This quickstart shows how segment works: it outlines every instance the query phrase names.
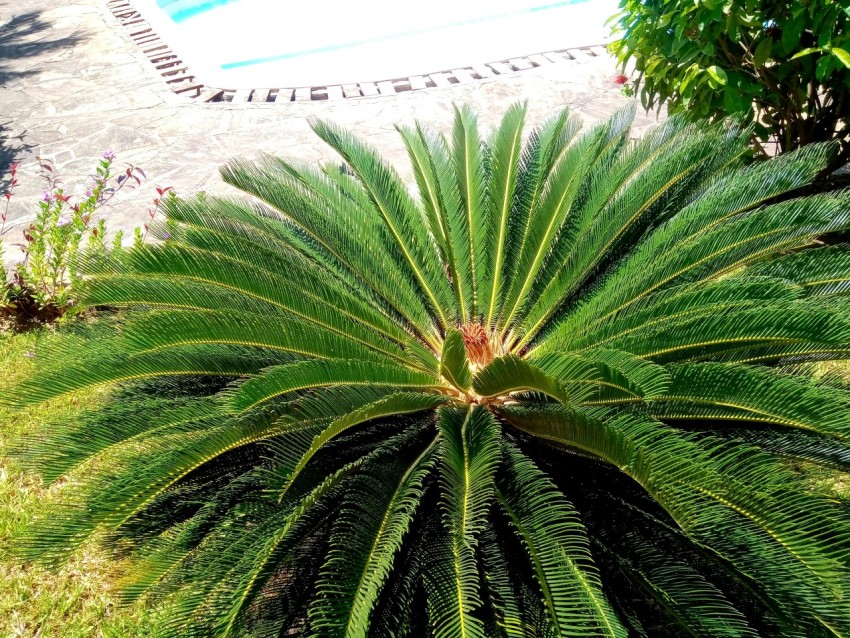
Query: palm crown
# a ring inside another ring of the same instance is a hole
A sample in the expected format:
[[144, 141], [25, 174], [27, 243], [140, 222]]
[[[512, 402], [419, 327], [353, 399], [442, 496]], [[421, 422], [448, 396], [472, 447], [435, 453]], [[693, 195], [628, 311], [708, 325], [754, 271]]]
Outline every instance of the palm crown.
[[670, 120], [636, 142], [629, 142], [630, 111], [583, 133], [565, 110], [524, 136], [525, 107], [517, 104], [484, 142], [470, 110], [458, 108], [450, 141], [424, 125], [400, 129], [416, 176], [415, 195], [373, 150], [333, 124], [318, 121], [313, 128], [346, 162], [317, 168], [270, 157], [256, 163], [233, 162], [223, 170], [224, 180], [256, 198], [251, 203], [204, 197], [173, 201], [157, 233], [168, 241], [89, 265], [86, 304], [128, 307], [108, 333], [67, 351], [16, 394], [25, 404], [90, 386], [125, 381], [103, 408], [50, 433], [20, 453], [49, 480], [76, 476], [70, 500], [39, 522], [22, 546], [29, 555], [59, 561], [97, 530], [135, 562], [123, 596], [165, 595], [173, 605], [173, 635], [425, 636], [848, 635], [848, 523], [846, 503], [814, 493], [797, 470], [801, 463], [847, 468], [850, 458], [850, 395], [835, 378], [812, 379], [807, 361], [845, 358], [850, 340], [848, 248], [818, 244], [818, 238], [850, 226], [849, 194], [779, 197], [807, 184], [830, 162], [834, 146], [816, 146], [750, 167], [743, 160], [748, 132]]

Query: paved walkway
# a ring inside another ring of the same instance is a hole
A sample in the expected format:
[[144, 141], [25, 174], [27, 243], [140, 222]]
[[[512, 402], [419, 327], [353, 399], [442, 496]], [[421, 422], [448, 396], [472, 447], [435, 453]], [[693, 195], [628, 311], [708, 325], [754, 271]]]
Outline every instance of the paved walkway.
[[[453, 102], [471, 104], [479, 113], [483, 126], [492, 126], [510, 102], [529, 99], [530, 122], [537, 123], [566, 103], [587, 122], [604, 118], [628, 102], [614, 82], [617, 72], [613, 60], [605, 55], [543, 66], [472, 83], [379, 97], [324, 101], [258, 104], [200, 103], [172, 93], [101, 0], [0, 0], [0, 136], [0, 191], [10, 156], [20, 160], [19, 187], [11, 201], [9, 243], [20, 241], [20, 228], [31, 220], [42, 189], [35, 156], [53, 159], [67, 186], [78, 190], [106, 148], [115, 151], [119, 162], [129, 162], [144, 168], [149, 181], [133, 193], [124, 193], [107, 212], [109, 230], [131, 229], [143, 223], [155, 186], [174, 186], [179, 193], [229, 191], [218, 177], [217, 168], [230, 157], [270, 152], [309, 161], [332, 159], [332, 153], [309, 131], [309, 118], [326, 117], [369, 139], [409, 178], [406, 155], [393, 124], [421, 119], [449, 128]], [[654, 116], [638, 115], [637, 131], [655, 122]], [[9, 249], [7, 263], [19, 258]], [[171, 43], [178, 53], [180, 43]]]

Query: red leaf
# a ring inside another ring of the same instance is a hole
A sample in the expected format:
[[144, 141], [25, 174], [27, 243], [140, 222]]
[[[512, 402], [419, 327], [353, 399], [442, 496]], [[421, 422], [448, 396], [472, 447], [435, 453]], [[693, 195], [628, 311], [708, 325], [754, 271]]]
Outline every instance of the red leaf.
[[156, 192], [157, 190], [158, 195], [162, 196], [163, 195], [165, 191], [161, 188], [160, 187], [156, 187]]
[[135, 171], [142, 175], [143, 178], [147, 180], [145, 172], [139, 167], [135, 167]]

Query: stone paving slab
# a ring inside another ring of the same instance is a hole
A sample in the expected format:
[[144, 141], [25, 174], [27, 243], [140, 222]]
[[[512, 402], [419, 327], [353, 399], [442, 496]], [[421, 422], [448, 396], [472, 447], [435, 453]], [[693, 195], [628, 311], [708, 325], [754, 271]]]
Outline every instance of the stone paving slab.
[[[20, 241], [20, 230], [32, 220], [42, 190], [35, 155], [52, 159], [68, 187], [80, 187], [106, 148], [115, 151], [120, 162], [137, 164], [147, 172], [148, 182], [133, 192], [123, 192], [106, 212], [109, 230], [131, 230], [144, 222], [149, 202], [155, 197], [155, 186], [173, 186], [181, 195], [201, 191], [233, 195], [233, 191], [218, 178], [218, 168], [231, 157], [249, 157], [272, 152], [305, 161], [337, 161], [333, 153], [309, 131], [309, 118], [324, 117], [349, 128], [375, 145], [398, 169], [402, 177], [413, 182], [404, 147], [393, 125], [398, 122], [428, 121], [448, 132], [452, 119], [452, 103], [471, 105], [479, 114], [483, 130], [491, 128], [511, 102], [529, 101], [529, 124], [537, 124], [566, 104], [588, 124], [603, 119], [628, 103], [613, 80], [618, 71], [608, 55], [587, 55], [582, 64], [568, 61], [447, 86], [389, 94], [346, 99], [298, 101], [283, 103], [205, 103], [175, 94], [101, 0], [0, 0], [0, 122], [7, 152], [18, 152], [20, 185], [11, 202], [9, 243]], [[635, 128], [637, 136], [657, 119], [639, 111]], [[9, 249], [7, 263], [18, 257]]]

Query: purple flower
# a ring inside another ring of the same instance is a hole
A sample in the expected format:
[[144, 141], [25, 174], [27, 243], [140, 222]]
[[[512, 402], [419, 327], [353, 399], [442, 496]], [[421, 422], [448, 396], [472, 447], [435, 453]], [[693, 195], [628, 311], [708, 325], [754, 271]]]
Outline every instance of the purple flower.
[[60, 215], [57, 221], [57, 227], [63, 227], [69, 224], [72, 220], [70, 215], [64, 213]]
[[163, 239], [167, 240], [171, 237], [170, 233], [166, 232], [165, 231], [162, 235]]
[[90, 198], [93, 196], [93, 192], [91, 188], [90, 188], [86, 190], [85, 194], [86, 198]]
[[102, 155], [103, 159], [108, 160], [106, 161], [111, 161], [115, 159], [115, 155], [113, 151], [111, 150], [105, 150]]
[[52, 195], [48, 192], [46, 190], [43, 194], [42, 199], [43, 202], [51, 202], [53, 199]]

